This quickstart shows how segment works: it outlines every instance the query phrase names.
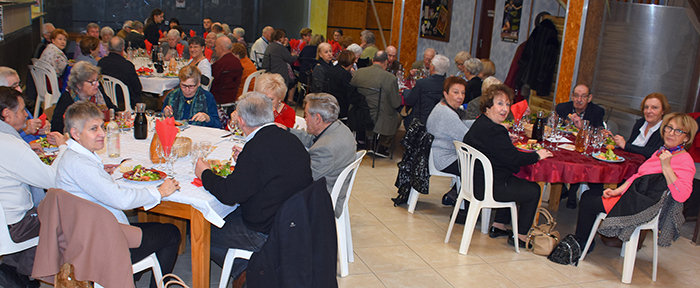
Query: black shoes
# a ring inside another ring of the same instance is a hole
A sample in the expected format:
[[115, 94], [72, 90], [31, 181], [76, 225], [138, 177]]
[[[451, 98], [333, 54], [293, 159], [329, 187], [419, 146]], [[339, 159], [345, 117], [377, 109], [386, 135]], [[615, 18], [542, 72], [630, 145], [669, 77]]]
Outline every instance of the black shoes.
[[[516, 236], [510, 236], [507, 241], [507, 242], [510, 246], [514, 246], [515, 240], [514, 242], [514, 238], [516, 238]], [[518, 238], [518, 243], [520, 248], [526, 248], [526, 242], [523, 241]]]
[[511, 236], [513, 235], [513, 231], [509, 229], [503, 230], [492, 226], [489, 231], [489, 237], [492, 238], [497, 238], [503, 236]]
[[386, 147], [379, 145], [378, 146], [375, 152], [374, 152], [377, 157], [385, 158], [389, 158], [389, 154]]
[[18, 273], [14, 267], [4, 264], [0, 264], [0, 287], [11, 288], [31, 288], [40, 287], [40, 282], [37, 280], [32, 280], [27, 276]]
[[577, 205], [576, 200], [571, 201], [571, 199], [569, 199], [566, 203], [566, 207], [569, 209], [576, 209], [577, 207]]
[[456, 186], [453, 186], [448, 192], [443, 195], [442, 200], [442, 204], [446, 206], [455, 206], [456, 204], [456, 200], [458, 195], [456, 190]]

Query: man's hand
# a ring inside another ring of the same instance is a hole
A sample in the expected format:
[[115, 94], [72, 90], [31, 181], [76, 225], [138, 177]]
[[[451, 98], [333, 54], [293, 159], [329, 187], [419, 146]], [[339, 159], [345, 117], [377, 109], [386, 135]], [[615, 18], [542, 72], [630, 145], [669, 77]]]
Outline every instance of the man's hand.
[[50, 133], [51, 131], [51, 125], [50, 121], [46, 121], [45, 125], [44, 126], [40, 128], [39, 133], [41, 135], [46, 135]]
[[36, 133], [40, 130], [41, 126], [41, 119], [31, 119], [27, 120], [23, 128], [21, 129], [28, 135], [32, 135]]
[[41, 144], [34, 142], [36, 143], [29, 143], [32, 150], [38, 155], [44, 155], [43, 146], [42, 148]]
[[211, 169], [211, 166], [207, 163], [203, 161], [203, 158], [199, 158], [197, 161], [195, 168], [195, 173], [196, 177], [201, 179], [201, 178], [203, 171], [210, 169]]
[[232, 148], [232, 157], [235, 162], [237, 162], [237, 159], [243, 148], [243, 147], [235, 145]]
[[582, 121], [581, 117], [574, 113], [570, 114], [569, 113], [569, 118], [572, 122], [574, 126], [580, 129], [581, 129]]
[[[197, 112], [190, 120], [190, 121], [201, 122], [209, 122], [210, 120], [210, 116], [207, 114], [203, 112]], [[170, 107], [169, 105], [168, 107]]]
[[158, 191], [160, 192], [161, 196], [162, 197], [166, 197], [172, 194], [176, 191], [180, 189], [179, 182], [173, 178], [169, 178], [164, 181], [159, 187], [158, 185]]
[[417, 74], [418, 70], [419, 69], [411, 69], [409, 73], [410, 73], [411, 76], [415, 76]]

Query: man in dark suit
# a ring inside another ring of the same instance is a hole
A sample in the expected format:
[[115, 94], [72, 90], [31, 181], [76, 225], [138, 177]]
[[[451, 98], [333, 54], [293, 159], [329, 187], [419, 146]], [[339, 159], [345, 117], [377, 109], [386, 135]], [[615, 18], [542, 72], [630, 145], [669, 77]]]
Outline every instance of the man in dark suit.
[[[233, 146], [236, 170], [225, 178], [216, 175], [210, 170], [210, 166], [200, 159], [197, 163], [195, 173], [202, 181], [204, 188], [226, 205], [241, 204], [236, 210], [225, 217], [226, 224], [222, 228], [211, 227], [211, 257], [218, 265], [222, 264], [228, 248], [238, 248], [258, 252], [266, 242], [278, 209], [288, 198], [309, 186], [313, 181], [309, 154], [301, 143], [296, 137], [274, 125], [272, 102], [266, 95], [258, 92], [249, 92], [246, 97], [237, 103], [237, 110], [232, 115], [238, 122], [246, 137], [247, 144], [243, 147]], [[245, 268], [248, 262], [235, 264], [231, 275], [238, 276]]]
[[396, 76], [398, 71], [403, 71], [403, 66], [398, 60], [397, 62], [398, 51], [397, 53], [397, 48], [393, 46], [389, 46], [385, 49], [388, 55], [388, 60], [387, 71], [391, 73]]
[[555, 109], [560, 118], [567, 119], [572, 122], [573, 122], [576, 127], [581, 128], [581, 120], [588, 120], [591, 127], [598, 127], [603, 125], [603, 119], [605, 114], [605, 110], [592, 102], [592, 95], [586, 85], [580, 84], [575, 87], [574, 91], [571, 95], [571, 101], [558, 104]]
[[235, 102], [237, 99], [238, 88], [241, 83], [243, 68], [239, 59], [231, 53], [232, 43], [228, 37], [219, 37], [216, 41], [215, 51], [219, 58], [212, 66], [212, 73], [213, 81], [210, 90], [218, 104], [225, 104]]
[[129, 47], [136, 49], [140, 48], [144, 49], [146, 48], [145, 43], [145, 37], [143, 34], [143, 29], [144, 27], [142, 22], [138, 21], [133, 21], [131, 25], [131, 30], [124, 39], [128, 43]]
[[[356, 144], [352, 132], [342, 122], [338, 121], [339, 109], [338, 103], [334, 96], [326, 93], [315, 93], [305, 96], [305, 118], [307, 126], [306, 131], [298, 129], [289, 129], [280, 123], [276, 126], [283, 127], [299, 138], [303, 145], [307, 148], [311, 158], [311, 167], [314, 181], [326, 177], [326, 188], [330, 194], [340, 173], [355, 160]], [[347, 189], [347, 182], [343, 188], [336, 203], [335, 212], [336, 218], [341, 215]]]
[[404, 98], [406, 105], [412, 105], [410, 113], [404, 120], [404, 127], [409, 127], [413, 118], [418, 118], [426, 126], [427, 120], [435, 105], [439, 103], [443, 97], [443, 84], [447, 70], [449, 69], [450, 61], [445, 55], [435, 55], [429, 66], [430, 76], [417, 81], [413, 89], [404, 91]]
[[[125, 42], [121, 37], [116, 36], [111, 39], [108, 46], [109, 54], [98, 62], [102, 74], [116, 78], [122, 82], [128, 87], [130, 98], [129, 97], [132, 110], [136, 103], [140, 103], [148, 97], [141, 97], [142, 90], [142, 86], [137, 74], [136, 75], [135, 67], [132, 63], [123, 57]], [[126, 110], [123, 91], [122, 94], [118, 93], [122, 90], [117, 89], [117, 91], [118, 106], [120, 110]], [[155, 108], [155, 101], [151, 101], [152, 103], [146, 103], [149, 108], [151, 109]]]

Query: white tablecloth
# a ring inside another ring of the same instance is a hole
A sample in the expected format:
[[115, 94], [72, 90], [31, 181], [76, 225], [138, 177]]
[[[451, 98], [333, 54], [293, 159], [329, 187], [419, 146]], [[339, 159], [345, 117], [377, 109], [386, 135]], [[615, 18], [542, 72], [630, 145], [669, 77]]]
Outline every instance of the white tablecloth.
[[[162, 77], [162, 74], [157, 73], [153, 73], [152, 76], [139, 76], [139, 79], [142, 85], [142, 91], [160, 95], [165, 91], [175, 88], [179, 83], [179, 77]], [[152, 69], [156, 69], [147, 65], [151, 62], [149, 58], [145, 57], [137, 57], [131, 60], [137, 70], [143, 67]], [[178, 67], [177, 72], [184, 65], [184, 61], [178, 62]]]
[[[188, 204], [192, 206], [203, 214], [204, 218], [218, 227], [222, 227], [225, 222], [223, 218], [236, 209], [237, 205], [233, 206], [224, 205], [202, 187], [196, 187], [191, 183], [195, 177], [192, 172], [192, 163], [188, 155], [177, 160], [174, 166], [175, 173], [174, 178], [179, 181], [181, 189], [162, 200]], [[151, 167], [156, 165], [151, 162], [149, 157], [150, 145], [153, 135], [150, 131], [147, 140], [135, 140], [132, 130], [120, 134], [121, 154], [119, 158], [109, 158], [105, 149], [97, 152], [105, 164], [119, 164], [123, 158], [132, 158], [134, 165], [139, 164], [145, 167]], [[224, 130], [191, 125], [188, 129], [181, 131], [180, 136], [192, 138], [193, 142], [209, 141], [218, 147], [207, 157], [211, 159], [229, 159], [234, 142], [222, 139], [221, 136], [229, 134]], [[116, 181], [119, 185], [135, 187], [146, 184], [137, 183], [121, 179]], [[123, 175], [118, 170], [112, 175], [116, 179]], [[162, 164], [158, 169], [164, 172], [166, 164]]]

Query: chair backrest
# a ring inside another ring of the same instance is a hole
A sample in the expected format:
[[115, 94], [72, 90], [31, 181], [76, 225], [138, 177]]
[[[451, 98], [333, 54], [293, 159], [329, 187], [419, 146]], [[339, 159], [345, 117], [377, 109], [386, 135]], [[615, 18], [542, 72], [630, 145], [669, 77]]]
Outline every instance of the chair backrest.
[[295, 123], [293, 128], [296, 129], [306, 130], [307, 128], [305, 118], [299, 116], [295, 116]]
[[[366, 153], [366, 150], [363, 150], [356, 152], [356, 160], [346, 167], [339, 175], [334, 184], [333, 188], [331, 192], [331, 197], [333, 204], [333, 208], [337, 207], [336, 205], [338, 198], [346, 180], [347, 176], [352, 172], [349, 182], [343, 205], [343, 208], [347, 207], [350, 196], [357, 172], [362, 160]], [[347, 211], [344, 208], [343, 211]]]
[[[45, 110], [57, 102], [60, 96], [60, 91], [58, 87], [58, 79], [53, 68], [47, 69], [41, 66], [33, 65], [29, 65], [30, 72], [34, 80], [35, 86], [37, 93], [37, 103], [43, 101], [44, 103], [43, 108]], [[37, 105], [34, 112], [34, 118], [38, 117], [38, 113], [41, 106]], [[52, 93], [47, 92], [50, 85]], [[47, 79], [49, 82], [47, 87]]]
[[37, 66], [53, 71], [54, 69], [54, 67], [49, 63], [41, 59], [33, 58], [32, 61], [33, 65]]
[[246, 78], [242, 92], [244, 94], [248, 92], [249, 86], [251, 82], [254, 79], [258, 79], [256, 78], [265, 72], [264, 68], [251, 74]]
[[210, 89], [214, 79], [213, 75], [209, 80], [208, 84], [206, 85], [202, 85], [202, 88], [207, 91], [210, 91]]
[[130, 98], [130, 93], [128, 87], [121, 81], [115, 77], [103, 74], [101, 80], [100, 80], [107, 95], [111, 100], [114, 105], [118, 105], [118, 100], [116, 87], [118, 86], [121, 87], [124, 99], [125, 111], [134, 111], [131, 107]]
[[[377, 110], [375, 117], [371, 120], [376, 124], [377, 121], [381, 112], [381, 105], [382, 89], [381, 85], [379, 88], [371, 87], [359, 86], [355, 86], [358, 90], [359, 93], [365, 96], [365, 99], [370, 110], [371, 111], [375, 109]], [[376, 104], [375, 106], [374, 100], [370, 101], [367, 96], [373, 94], [373, 93], [377, 93], [378, 97], [377, 98]], [[361, 90], [369, 90], [369, 94], [362, 93]], [[372, 107], [376, 106], [376, 108]]]
[[442, 172], [435, 167], [434, 162], [433, 149], [432, 147], [430, 148], [428, 164], [429, 166], [429, 174], [431, 175], [435, 175], [439, 172]]
[[16, 243], [11, 239], [3, 207], [0, 204], [0, 255], [5, 255], [14, 253], [25, 250], [38, 244], [38, 237], [33, 238], [29, 240], [20, 243]]
[[482, 153], [476, 149], [460, 141], [455, 140], [454, 143], [459, 159], [459, 163], [461, 171], [461, 187], [468, 201], [480, 201], [474, 197], [474, 176], [476, 161], [481, 162], [484, 176], [484, 198], [482, 201], [492, 203], [496, 201], [493, 198], [493, 170], [489, 159]]
[[254, 51], [255, 57], [255, 59], [251, 59], [255, 62], [257, 68], [259, 69], [263, 68], [262, 66], [262, 62], [265, 54], [257, 51]]

